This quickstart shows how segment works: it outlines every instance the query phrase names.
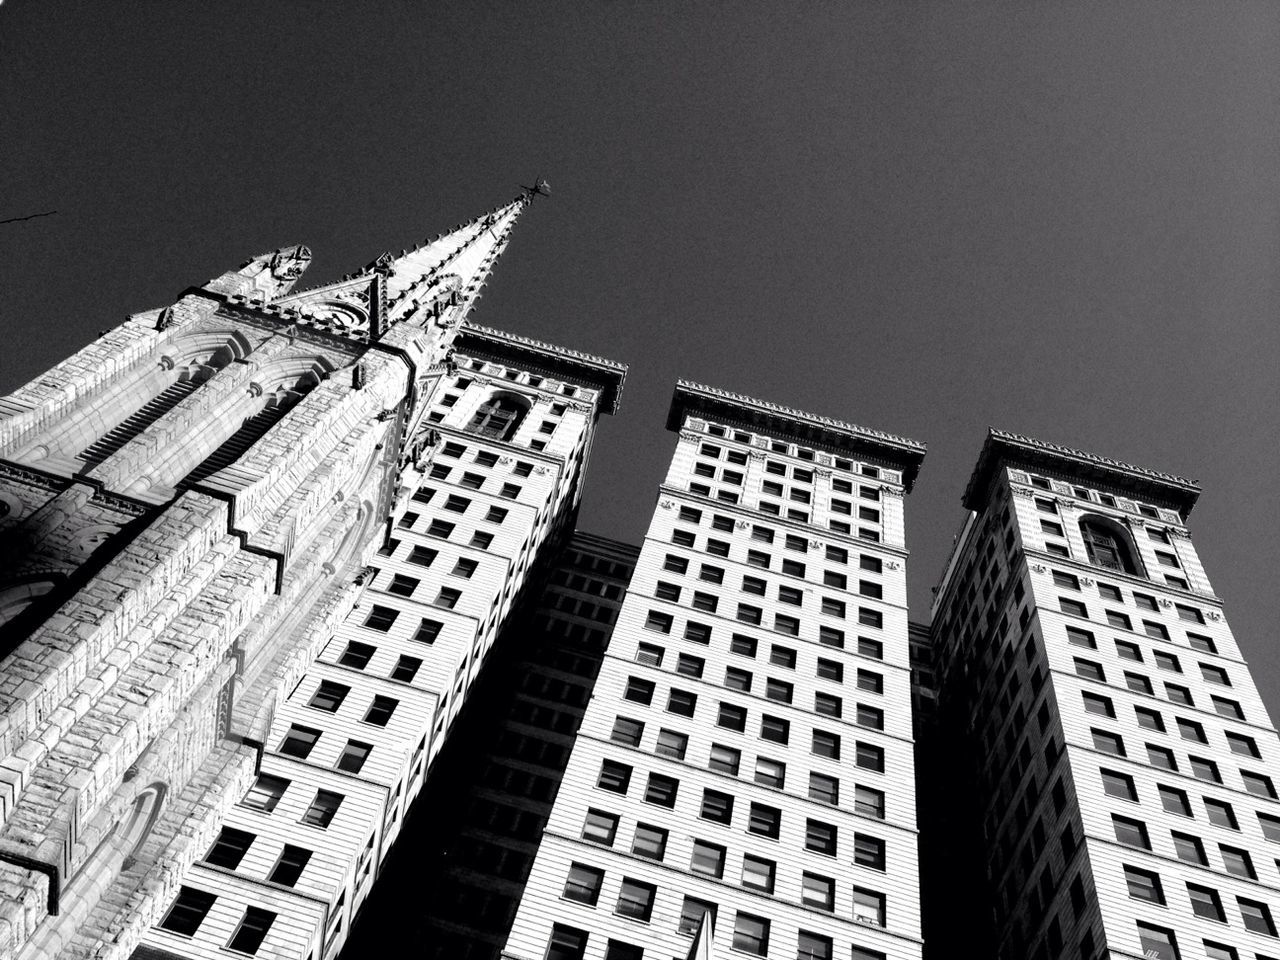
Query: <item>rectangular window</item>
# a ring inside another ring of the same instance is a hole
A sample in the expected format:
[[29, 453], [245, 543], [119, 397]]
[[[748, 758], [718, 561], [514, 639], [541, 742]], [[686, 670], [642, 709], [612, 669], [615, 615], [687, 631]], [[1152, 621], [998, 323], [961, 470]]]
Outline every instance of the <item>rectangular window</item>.
[[197, 888], [182, 885], [174, 902], [159, 925], [163, 929], [186, 936], [193, 936], [216, 900], [216, 895]]
[[723, 773], [733, 776], [737, 776], [740, 763], [740, 750], [712, 743], [708, 764], [708, 768], [714, 771]]
[[267, 774], [260, 774], [241, 801], [241, 805], [269, 813], [272, 812], [292, 781], [283, 778]]
[[675, 804], [679, 783], [675, 778], [651, 772], [644, 795], [645, 802], [669, 808], [673, 808]]
[[378, 726], [386, 726], [399, 703], [396, 699], [380, 695], [376, 695], [363, 718], [363, 722]]
[[731, 795], [719, 791], [704, 789], [700, 813], [701, 818], [726, 825], [731, 824], [734, 799]]
[[395, 621], [399, 611], [384, 606], [374, 605], [366, 617], [363, 625], [371, 629], [383, 632], [388, 631]]
[[321, 735], [321, 731], [313, 728], [292, 724], [278, 748], [277, 752], [300, 759], [306, 759]]
[[354, 774], [360, 771], [372, 750], [372, 745], [354, 740], [348, 740], [336, 764], [337, 769]]
[[693, 872], [717, 878], [722, 878], [726, 852], [724, 847], [694, 839], [690, 868]]
[[647, 922], [650, 918], [656, 893], [656, 887], [624, 876], [614, 912], [618, 915]]
[[631, 851], [635, 855], [659, 861], [663, 859], [668, 839], [668, 831], [664, 829], [641, 822], [637, 823]]
[[660, 732], [655, 745], [655, 751], [657, 755], [670, 757], [679, 760], [683, 760], [687, 748], [688, 738], [685, 734], [663, 728]]
[[434, 642], [439, 635], [443, 627], [443, 623], [438, 621], [427, 618], [423, 618], [418, 627], [413, 638], [415, 642], [430, 644]]
[[301, 823], [322, 828], [327, 828], [337, 811], [344, 797], [340, 794], [334, 792], [321, 789], [317, 793], [311, 804], [301, 819]]
[[768, 893], [773, 893], [776, 868], [776, 864], [772, 861], [746, 854], [743, 858], [743, 865], [741, 882], [743, 886], [758, 889]]
[[632, 767], [607, 759], [603, 761], [597, 784], [599, 789], [622, 794], [627, 792], [632, 771]]
[[572, 863], [570, 867], [562, 893], [564, 898], [589, 905], [595, 905], [598, 900], [600, 890], [603, 880], [603, 871], [580, 863]]
[[291, 887], [295, 886], [312, 855], [312, 851], [286, 843], [281, 855], [267, 877], [268, 881]]
[[770, 924], [768, 919], [740, 912], [736, 913], [732, 944], [733, 949], [752, 955], [768, 956]]
[[309, 707], [331, 713], [336, 712], [340, 707], [351, 688], [345, 685], [326, 680], [322, 680], [308, 702]]
[[217, 839], [203, 860], [210, 864], [232, 870], [237, 868], [243, 857], [256, 838], [255, 834], [229, 827], [223, 827]]

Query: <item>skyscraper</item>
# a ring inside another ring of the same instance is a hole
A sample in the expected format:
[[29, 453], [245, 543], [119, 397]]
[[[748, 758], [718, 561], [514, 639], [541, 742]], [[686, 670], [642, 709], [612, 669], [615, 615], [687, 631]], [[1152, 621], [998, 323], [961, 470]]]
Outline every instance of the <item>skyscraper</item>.
[[680, 382], [667, 421], [680, 438], [503, 956], [523, 960], [686, 956], [696, 937], [705, 956], [727, 953], [822, 960], [920, 956], [903, 505], [924, 456], [922, 444], [692, 383]]
[[964, 495], [970, 512], [937, 593], [931, 629], [941, 681], [941, 726], [954, 734], [949, 749], [968, 754], [967, 783], [926, 776], [935, 789], [952, 789], [974, 811], [968, 834], [937, 837], [938, 844], [959, 843], [975, 854], [965, 875], [962, 857], [951, 857], [955, 897], [938, 903], [954, 930], [967, 921], [983, 954], [1005, 960], [1136, 956], [1165, 959], [1261, 960], [1280, 955], [1274, 916], [1280, 890], [1280, 808], [1273, 780], [1280, 744], [1185, 526], [1200, 490], [1185, 479], [1001, 431], [990, 432]]

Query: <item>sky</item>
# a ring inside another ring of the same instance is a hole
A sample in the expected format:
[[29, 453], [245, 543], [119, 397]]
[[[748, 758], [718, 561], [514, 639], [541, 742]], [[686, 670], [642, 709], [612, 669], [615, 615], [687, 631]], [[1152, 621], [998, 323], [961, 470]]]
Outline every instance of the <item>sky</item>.
[[922, 618], [963, 515], [959, 500], [989, 424], [1200, 480], [1205, 491], [1190, 520], [1194, 540], [1273, 716], [1280, 713], [1280, 649], [1273, 641], [1277, 610], [1280, 369], [1280, 4], [1260, 3], [645, 3], [181, 2], [13, 0], [0, 4], [0, 219], [57, 210], [53, 216], [0, 225], [0, 394], [37, 375], [131, 313], [161, 305], [256, 254], [300, 242], [315, 253], [304, 286], [332, 279], [507, 201], [540, 175], [554, 191], [525, 212], [472, 320], [630, 364], [620, 415], [603, 423], [588, 476], [582, 527], [638, 543], [674, 444], [663, 423], [675, 379], [686, 378], [928, 442], [929, 456], [907, 505], [912, 615]]

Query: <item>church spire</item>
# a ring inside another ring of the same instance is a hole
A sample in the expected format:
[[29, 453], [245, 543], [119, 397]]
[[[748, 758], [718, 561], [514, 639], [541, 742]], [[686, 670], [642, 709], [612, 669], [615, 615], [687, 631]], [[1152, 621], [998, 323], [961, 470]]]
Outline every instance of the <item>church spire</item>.
[[511, 202], [397, 255], [386, 253], [344, 280], [281, 298], [276, 303], [295, 308], [313, 322], [368, 334], [375, 341], [394, 324], [456, 326], [468, 313], [508, 241], [511, 230], [523, 209], [539, 191], [529, 190]]

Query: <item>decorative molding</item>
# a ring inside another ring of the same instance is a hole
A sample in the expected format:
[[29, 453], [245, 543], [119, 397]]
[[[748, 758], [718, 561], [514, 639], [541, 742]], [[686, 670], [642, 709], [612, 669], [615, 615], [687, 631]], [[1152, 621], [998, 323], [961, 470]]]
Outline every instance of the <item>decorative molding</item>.
[[731, 403], [747, 405], [781, 416], [832, 428], [862, 437], [896, 445], [921, 453], [927, 449], [923, 443], [904, 437], [864, 427], [834, 418], [813, 414], [793, 408], [691, 381], [681, 379], [677, 381], [677, 391], [684, 390], [696, 391]]
[[1080, 577], [1080, 583], [1088, 587], [1092, 587], [1096, 582], [1093, 578], [1087, 577]]
[[887, 569], [895, 571], [900, 569], [901, 565], [898, 561], [894, 560], [888, 560], [884, 562], [884, 565]]
[[704, 431], [708, 425], [705, 420], [691, 417], [687, 419], [686, 424], [688, 428], [698, 431]]
[[737, 529], [744, 529], [750, 525], [748, 521], [744, 519], [739, 519], [735, 525]]
[[1131, 527], [1140, 529], [1146, 525], [1146, 520], [1139, 516], [1134, 515], [1121, 518]]
[[1023, 435], [993, 429], [990, 433], [991, 437], [1027, 446], [1036, 449], [1068, 456], [1080, 460], [1117, 469], [1136, 476], [1198, 488], [1198, 482], [1175, 475], [1152, 470], [1127, 463], [1065, 446], [1042, 441]]
[[675, 505], [674, 501], [667, 499], [659, 502], [660, 509], [668, 510], [673, 509]]
[[832, 476], [834, 470], [826, 468], [819, 467], [814, 469], [815, 475], [822, 478], [828, 478]]
[[504, 466], [509, 464], [513, 462], [513, 458], [509, 456], [503, 456], [498, 459], [497, 463]]
[[1167, 609], [1173, 606], [1172, 601], [1167, 598], [1162, 597], [1158, 601], [1159, 606]]
[[539, 465], [532, 471], [533, 475], [541, 476], [545, 475], [550, 472], [549, 468], [544, 465]]
[[752, 450], [747, 453], [749, 460], [762, 461], [766, 459], [766, 452]]
[[1205, 611], [1206, 617], [1210, 620], [1216, 622], [1222, 620], [1222, 615], [1216, 611]]
[[1033, 499], [1035, 495], [1034, 490], [1028, 487], [1012, 486], [1011, 489], [1014, 496], [1026, 499]]
[[1044, 564], [1035, 563], [1030, 565], [1030, 568], [1034, 573], [1041, 574], [1045, 573], [1047, 568]]
[[1029, 475], [1022, 471], [1016, 470], [1010, 470], [1009, 475], [1011, 482], [1026, 484], [1030, 483]]
[[680, 440], [695, 441], [700, 439], [698, 434], [690, 430], [682, 430], [678, 432]]
[[900, 488], [894, 487], [879, 487], [882, 496], [887, 496], [897, 498], [904, 498], [904, 493]]
[[556, 345], [467, 322], [461, 328], [463, 332], [472, 332], [490, 338], [531, 348], [563, 357], [606, 367], [611, 370], [622, 372], [626, 370], [626, 365], [605, 358], [583, 352], [572, 350]]
[[1177, 527], [1170, 527], [1165, 530], [1170, 535], [1178, 539], [1189, 540], [1191, 539], [1191, 535], [1189, 531], [1183, 528]]

